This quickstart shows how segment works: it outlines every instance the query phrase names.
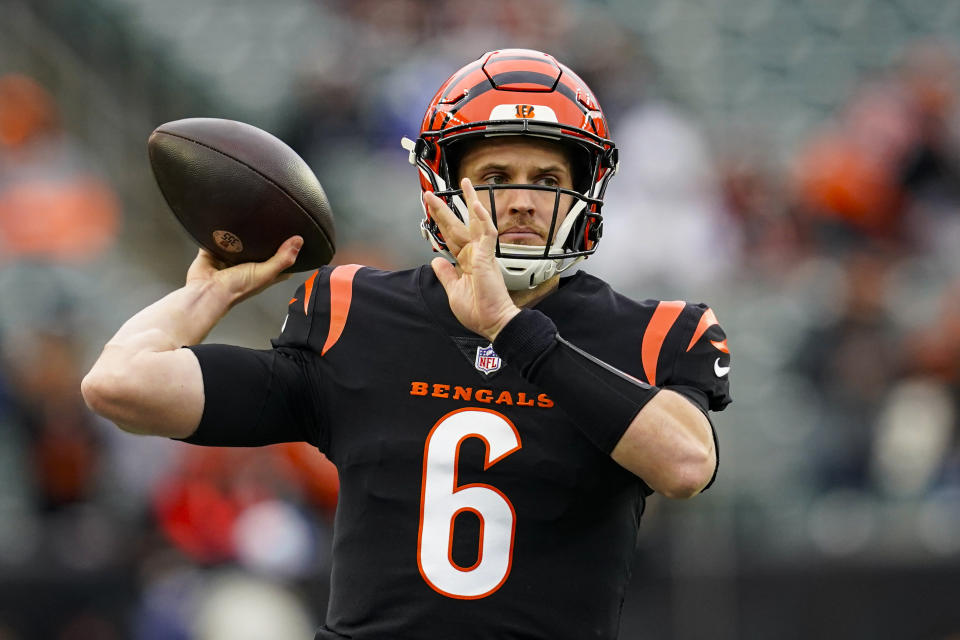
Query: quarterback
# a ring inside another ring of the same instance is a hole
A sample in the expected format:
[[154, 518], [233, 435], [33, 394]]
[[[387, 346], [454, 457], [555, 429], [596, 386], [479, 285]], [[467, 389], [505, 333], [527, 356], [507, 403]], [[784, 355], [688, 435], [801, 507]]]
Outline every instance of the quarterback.
[[267, 351], [200, 343], [232, 306], [279, 280], [298, 252], [302, 238], [289, 238], [267, 262], [224, 268], [202, 249], [188, 270], [186, 285], [133, 316], [106, 345], [81, 389], [90, 407], [130, 432], [167, 436], [206, 446], [255, 446], [288, 441], [309, 441], [337, 465], [341, 486], [334, 528], [330, 603], [317, 639], [616, 638], [644, 501], [652, 493], [686, 499], [709, 487], [717, 470], [716, 437], [708, 414], [728, 405], [730, 356], [726, 338], [712, 310], [700, 303], [627, 299], [594, 276], [570, 268], [597, 250], [601, 239], [603, 194], [617, 167], [617, 151], [597, 99], [577, 75], [545, 53], [516, 49], [490, 52], [453, 74], [430, 101], [417, 139], [402, 141], [419, 176], [424, 216], [420, 231], [439, 255], [421, 268], [393, 273], [355, 265], [320, 268], [295, 291], [281, 334]]

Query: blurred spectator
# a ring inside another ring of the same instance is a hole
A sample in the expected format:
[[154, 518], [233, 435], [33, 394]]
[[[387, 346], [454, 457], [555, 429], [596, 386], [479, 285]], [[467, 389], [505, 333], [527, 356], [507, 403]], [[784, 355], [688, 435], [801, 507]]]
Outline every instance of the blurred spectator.
[[76, 391], [83, 373], [74, 342], [66, 335], [43, 332], [30, 332], [17, 336], [15, 345], [7, 348], [8, 367], [12, 372], [12, 383], [16, 396], [17, 412], [20, 424], [26, 430], [36, 498], [41, 508], [52, 510], [91, 499], [95, 490], [100, 463], [100, 450], [98, 438], [93, 426], [93, 417], [87, 410]]
[[893, 385], [900, 368], [900, 336], [886, 308], [887, 284], [891, 264], [889, 255], [883, 252], [862, 250], [850, 255], [844, 262], [843, 294], [834, 316], [821, 326], [813, 327], [801, 340], [793, 358], [792, 369], [807, 379], [819, 400], [817, 425], [811, 450], [815, 457], [816, 477], [824, 489], [836, 487], [865, 488], [869, 485], [869, 467], [875, 424], [882, 401]]
[[876, 82], [860, 88], [843, 110], [837, 123], [815, 137], [802, 152], [798, 160], [796, 178], [801, 206], [819, 228], [820, 241], [826, 250], [846, 248], [867, 238], [900, 244], [906, 241], [903, 225], [904, 197], [899, 172], [904, 158], [917, 140], [918, 130], [901, 87], [891, 82]]
[[960, 280], [956, 280], [953, 284], [943, 290], [938, 311], [934, 320], [931, 324], [916, 331], [906, 339], [907, 363], [907, 372], [913, 375], [927, 377], [960, 387]]
[[153, 498], [158, 524], [170, 542], [197, 562], [213, 565], [235, 562], [278, 577], [310, 573], [324, 558], [323, 546], [336, 504], [338, 482], [336, 470], [328, 460], [304, 443], [291, 443], [262, 449], [196, 448], [183, 446], [178, 467], [157, 485]]
[[899, 70], [899, 77], [907, 94], [913, 116], [917, 123], [917, 141], [903, 161], [903, 183], [910, 192], [925, 199], [950, 199], [955, 203], [960, 200], [960, 112], [958, 108], [958, 92], [960, 88], [960, 65], [954, 45], [937, 41], [923, 41], [909, 49]]
[[955, 43], [936, 41], [923, 41], [908, 50], [898, 73], [910, 97], [913, 112], [918, 123], [918, 141], [904, 160], [902, 180], [911, 197], [908, 223], [911, 227], [918, 249], [929, 253], [955, 275], [960, 274], [960, 204], [960, 100], [960, 64]]
[[196, 640], [273, 640], [279, 638], [310, 638], [314, 632], [316, 623], [299, 599], [287, 589], [271, 582], [240, 574], [222, 574], [209, 581], [201, 595], [192, 637]]
[[837, 121], [814, 138], [798, 156], [795, 178], [801, 208], [819, 228], [824, 249], [848, 249], [850, 245], [881, 241], [900, 248], [917, 250], [917, 242], [937, 244], [935, 238], [948, 215], [957, 220], [956, 208], [960, 203], [960, 139], [957, 128], [958, 61], [953, 50], [944, 43], [920, 42], [907, 51], [903, 64], [883, 77], [861, 85], [843, 108]]
[[876, 489], [885, 497], [917, 499], [925, 497], [952, 474], [953, 485], [957, 484], [958, 457], [956, 444], [957, 422], [957, 386], [944, 384], [934, 378], [910, 377], [896, 384], [883, 400], [871, 454], [871, 478]]
[[905, 338], [904, 360], [905, 378], [887, 401], [874, 463], [877, 483], [890, 495], [915, 497], [923, 495], [939, 485], [960, 487], [960, 279], [956, 281], [942, 293], [939, 311], [932, 323], [913, 332]]
[[272, 640], [276, 638], [311, 638], [315, 628], [314, 616], [310, 613], [299, 595], [287, 587], [266, 579], [231, 569], [220, 569], [204, 572], [162, 559], [163, 567], [155, 567], [146, 580], [141, 605], [134, 614], [133, 632], [129, 637], [139, 640]]
[[31, 78], [18, 74], [10, 74], [0, 77], [0, 146], [12, 151], [23, 148], [39, 137], [54, 133], [58, 126], [54, 105], [50, 95]]
[[119, 221], [119, 206], [112, 189], [90, 171], [88, 158], [63, 135], [58, 126], [56, 108], [50, 95], [31, 78], [21, 75], [0, 76], [0, 260], [31, 259], [77, 260], [95, 257], [108, 247], [116, 237]]
[[742, 245], [740, 253], [745, 272], [761, 275], [774, 281], [784, 278], [810, 251], [809, 231], [798, 217], [796, 208], [788, 197], [782, 174], [773, 167], [761, 152], [738, 140], [736, 146], [719, 155], [718, 170], [725, 212], [730, 222], [739, 229]]

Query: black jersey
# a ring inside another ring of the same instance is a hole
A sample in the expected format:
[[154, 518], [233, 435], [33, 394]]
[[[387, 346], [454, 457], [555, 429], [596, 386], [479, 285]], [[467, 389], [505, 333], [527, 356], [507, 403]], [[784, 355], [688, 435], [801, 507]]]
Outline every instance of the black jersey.
[[[193, 347], [202, 366], [206, 396], [204, 416], [192, 442], [219, 445], [247, 445], [301, 439], [317, 445], [339, 468], [340, 493], [334, 529], [331, 595], [326, 623], [316, 635], [321, 639], [615, 638], [648, 486], [590, 443], [554, 401], [499, 358], [487, 340], [463, 328], [451, 313], [445, 293], [429, 267], [395, 273], [342, 265], [314, 273], [291, 299], [284, 329], [271, 350], [259, 351], [213, 345]], [[553, 320], [564, 339], [638, 379], [680, 391], [703, 410], [721, 410], [728, 402], [729, 355], [724, 334], [708, 307], [680, 302], [632, 302], [590, 274], [576, 273], [535, 307]]]

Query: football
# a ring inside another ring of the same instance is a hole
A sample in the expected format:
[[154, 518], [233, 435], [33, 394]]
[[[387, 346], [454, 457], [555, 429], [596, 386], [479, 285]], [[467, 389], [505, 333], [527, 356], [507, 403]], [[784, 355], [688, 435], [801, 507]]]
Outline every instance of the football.
[[231, 266], [245, 262], [261, 262], [272, 256], [283, 241], [294, 235], [303, 236], [304, 244], [295, 263], [286, 272], [308, 271], [329, 263], [335, 252], [334, 220], [327, 197], [317, 178], [303, 159], [280, 139], [252, 125], [230, 120], [210, 118], [188, 118], [163, 124], [152, 132], [147, 145], [151, 167], [162, 194], [177, 219], [197, 243]]

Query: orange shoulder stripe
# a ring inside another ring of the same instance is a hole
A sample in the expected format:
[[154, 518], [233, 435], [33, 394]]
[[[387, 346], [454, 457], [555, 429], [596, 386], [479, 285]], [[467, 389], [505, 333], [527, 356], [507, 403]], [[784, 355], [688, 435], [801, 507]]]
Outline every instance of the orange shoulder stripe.
[[362, 265], [351, 264], [336, 267], [330, 274], [330, 326], [326, 341], [321, 351], [321, 355], [325, 354], [340, 338], [346, 323], [352, 300], [352, 284], [356, 273]]
[[707, 308], [705, 312], [703, 313], [686, 350], [688, 353], [694, 345], [708, 328], [719, 323], [718, 322], [712, 309]]
[[712, 340], [710, 341], [713, 346], [719, 350], [724, 353], [730, 353], [727, 343], [726, 337], [723, 341], [716, 341]]
[[305, 289], [304, 302], [304, 310], [305, 314], [309, 314], [309, 304], [314, 283], [319, 271], [317, 270], [308, 278], [304, 285]]
[[656, 308], [643, 336], [641, 353], [643, 369], [649, 384], [657, 385], [656, 374], [658, 359], [664, 341], [669, 331], [686, 305], [686, 301], [661, 301]]

